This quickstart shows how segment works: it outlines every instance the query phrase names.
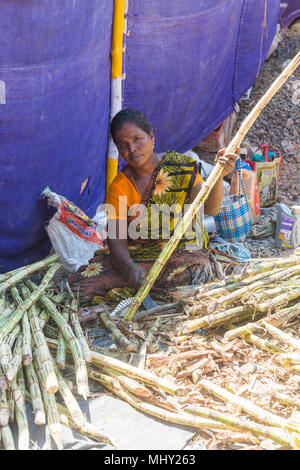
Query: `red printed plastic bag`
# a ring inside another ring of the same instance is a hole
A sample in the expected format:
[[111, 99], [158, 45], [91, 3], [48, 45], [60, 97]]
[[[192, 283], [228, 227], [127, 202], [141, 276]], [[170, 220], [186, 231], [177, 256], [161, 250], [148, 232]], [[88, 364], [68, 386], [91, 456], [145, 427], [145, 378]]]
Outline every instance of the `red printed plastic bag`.
[[[49, 205], [58, 209], [47, 225], [46, 230], [55, 251], [60, 257], [60, 261], [62, 265], [67, 272], [76, 272], [80, 266], [87, 264], [97, 250], [103, 248], [103, 242], [99, 230], [99, 226], [74, 204], [65, 198], [53, 192], [48, 188], [43, 191], [42, 196], [47, 198]], [[103, 228], [106, 224], [106, 213], [103, 213]]]

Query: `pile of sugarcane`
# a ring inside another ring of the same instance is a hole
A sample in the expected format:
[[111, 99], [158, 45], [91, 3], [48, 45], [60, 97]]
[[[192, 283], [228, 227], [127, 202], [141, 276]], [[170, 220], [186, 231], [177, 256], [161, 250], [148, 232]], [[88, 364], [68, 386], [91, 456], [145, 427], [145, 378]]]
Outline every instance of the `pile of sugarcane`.
[[[11, 450], [16, 448], [24, 450], [29, 449], [30, 439], [25, 403], [27, 401], [31, 403], [35, 425], [48, 425], [50, 434], [58, 449], [63, 449], [63, 443], [61, 423], [70, 427], [99, 442], [109, 442], [108, 438], [90, 424], [81, 410], [68, 382], [62, 377], [62, 371], [65, 367], [66, 349], [70, 351], [76, 378], [77, 392], [83, 399], [87, 399], [89, 392], [87, 369], [87, 362], [91, 360], [91, 355], [78, 320], [76, 300], [71, 290], [68, 298], [63, 299], [63, 295], [55, 295], [50, 283], [60, 266], [58, 256], [54, 255], [42, 261], [0, 276], [0, 438], [2, 448]], [[58, 348], [55, 357], [50, 352], [45, 334], [45, 328], [53, 328], [47, 322], [51, 320], [56, 325], [58, 332]], [[46, 270], [41, 282], [38, 286], [29, 279], [30, 274]], [[18, 443], [15, 442], [11, 430], [11, 424], [16, 421], [18, 432]], [[59, 394], [65, 406], [58, 402]], [[57, 304], [63, 305], [61, 310]]]
[[286, 318], [286, 322], [296, 318], [300, 311], [300, 254], [297, 250], [289, 257], [285, 258], [261, 259], [253, 260], [245, 267], [241, 274], [230, 276], [219, 282], [213, 282], [204, 286], [179, 287], [173, 295], [175, 301], [180, 301], [186, 313], [193, 318], [180, 323], [176, 329], [176, 336], [184, 335], [202, 328], [206, 329], [216, 327], [231, 322], [241, 322], [247, 320], [253, 320], [265, 316], [272, 319], [276, 323], [280, 322], [280, 318]]

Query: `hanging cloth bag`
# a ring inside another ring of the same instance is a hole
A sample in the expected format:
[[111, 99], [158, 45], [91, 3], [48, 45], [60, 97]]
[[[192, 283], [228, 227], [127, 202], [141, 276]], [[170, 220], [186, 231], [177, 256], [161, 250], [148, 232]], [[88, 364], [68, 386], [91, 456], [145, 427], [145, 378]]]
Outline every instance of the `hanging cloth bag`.
[[240, 165], [238, 165], [239, 179], [239, 193], [228, 196], [224, 200], [220, 212], [214, 217], [217, 231], [221, 238], [232, 243], [240, 243], [244, 242], [251, 227], [251, 217], [246, 192], [241, 173]]
[[[267, 144], [262, 144], [252, 156], [252, 158], [246, 161], [256, 173], [258, 186], [260, 207], [268, 207], [277, 202], [278, 189], [278, 185], [282, 156], [276, 154], [272, 146]], [[258, 154], [259, 150], [262, 155]]]

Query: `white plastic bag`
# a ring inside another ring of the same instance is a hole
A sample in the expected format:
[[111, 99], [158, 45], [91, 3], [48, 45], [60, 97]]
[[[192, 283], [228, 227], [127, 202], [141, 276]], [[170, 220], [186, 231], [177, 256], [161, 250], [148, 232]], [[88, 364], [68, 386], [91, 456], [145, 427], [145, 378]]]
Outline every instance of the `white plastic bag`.
[[64, 269], [69, 273], [77, 271], [80, 266], [87, 264], [97, 250], [103, 248], [103, 238], [100, 237], [102, 224], [104, 229], [106, 225], [106, 213], [97, 213], [97, 221], [92, 220], [74, 204], [63, 197], [53, 192], [48, 188], [43, 191], [42, 196], [48, 199], [48, 204], [58, 209], [47, 226], [46, 229], [54, 250], [60, 257], [60, 261]]

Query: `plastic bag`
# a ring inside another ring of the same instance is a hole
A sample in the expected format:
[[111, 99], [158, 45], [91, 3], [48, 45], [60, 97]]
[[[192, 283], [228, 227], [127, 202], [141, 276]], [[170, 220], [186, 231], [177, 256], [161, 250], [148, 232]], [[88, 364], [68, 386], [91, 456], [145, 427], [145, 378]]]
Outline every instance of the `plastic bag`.
[[97, 213], [97, 221], [91, 219], [74, 204], [65, 198], [53, 192], [48, 188], [43, 191], [42, 196], [48, 200], [48, 204], [58, 209], [45, 228], [55, 251], [60, 257], [60, 261], [64, 269], [68, 272], [76, 272], [80, 266], [87, 264], [97, 250], [103, 248], [104, 231], [101, 237], [101, 227], [106, 227], [106, 213]]

